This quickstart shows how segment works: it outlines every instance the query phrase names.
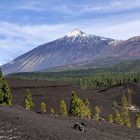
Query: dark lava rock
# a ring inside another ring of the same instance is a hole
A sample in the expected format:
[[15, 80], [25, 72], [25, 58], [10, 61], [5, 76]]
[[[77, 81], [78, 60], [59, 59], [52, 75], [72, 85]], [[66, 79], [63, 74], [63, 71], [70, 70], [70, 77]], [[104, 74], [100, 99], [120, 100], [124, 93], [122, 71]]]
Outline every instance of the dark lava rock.
[[85, 127], [86, 125], [82, 122], [77, 122], [79, 123], [75, 123], [73, 127], [73, 129], [80, 130], [78, 131], [86, 132]]

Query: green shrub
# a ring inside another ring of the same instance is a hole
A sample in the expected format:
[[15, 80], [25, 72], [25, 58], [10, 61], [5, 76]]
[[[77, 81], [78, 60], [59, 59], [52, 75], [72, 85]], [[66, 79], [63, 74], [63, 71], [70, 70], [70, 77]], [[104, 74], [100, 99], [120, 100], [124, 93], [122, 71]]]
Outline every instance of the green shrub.
[[74, 90], [72, 93], [70, 104], [69, 115], [72, 116], [74, 112], [75, 108], [75, 100], [77, 99], [77, 95]]
[[129, 118], [124, 121], [124, 125], [129, 128], [133, 127], [131, 125], [131, 123], [130, 118]]
[[139, 128], [140, 128], [140, 115], [136, 115], [136, 127]]
[[121, 104], [124, 109], [125, 107], [125, 110], [128, 110], [129, 108], [128, 102], [126, 96], [124, 94], [121, 98]]
[[32, 100], [32, 95], [29, 89], [28, 89], [24, 100], [24, 104], [25, 108], [29, 110], [34, 108], [35, 105], [34, 104]]
[[95, 121], [99, 121], [100, 119], [101, 110], [97, 105], [95, 108], [95, 112], [94, 119]]
[[64, 102], [66, 101], [62, 100], [60, 102], [60, 112], [62, 116], [68, 116], [66, 103]]
[[114, 122], [113, 117], [112, 113], [111, 115], [110, 113], [108, 117], [108, 122], [111, 123], [113, 123]]
[[83, 100], [82, 100], [79, 98], [76, 99], [74, 105], [75, 103], [75, 108], [73, 114], [75, 117], [86, 118], [91, 118], [91, 110], [84, 104]]
[[46, 106], [45, 102], [41, 102], [40, 105], [41, 112], [44, 113], [46, 112]]
[[53, 108], [50, 109], [51, 114], [55, 115], [53, 114], [55, 114], [55, 109]]
[[91, 116], [91, 111], [88, 106], [86, 106], [83, 100], [77, 97], [76, 93], [74, 92], [72, 92], [71, 100], [70, 105], [70, 111], [69, 112], [71, 116], [83, 118], [90, 118]]
[[95, 112], [96, 114], [100, 114], [101, 112], [101, 108], [100, 110], [99, 106], [96, 106], [95, 108]]
[[119, 125], [124, 125], [124, 122], [119, 111], [116, 109], [115, 111], [114, 122]]
[[101, 120], [100, 119], [100, 118], [99, 114], [95, 114], [94, 116], [94, 120], [97, 121]]
[[129, 105], [127, 99], [125, 95], [123, 95], [121, 99], [121, 106], [122, 104], [121, 109], [121, 115], [123, 119], [124, 123], [124, 125], [130, 128], [131, 126], [130, 118], [129, 109]]

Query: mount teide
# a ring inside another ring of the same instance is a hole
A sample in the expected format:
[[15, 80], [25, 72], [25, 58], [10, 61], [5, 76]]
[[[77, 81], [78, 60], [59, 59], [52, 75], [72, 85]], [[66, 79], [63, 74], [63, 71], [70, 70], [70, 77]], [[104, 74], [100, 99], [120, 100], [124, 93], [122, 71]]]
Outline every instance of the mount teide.
[[[78, 64], [86, 66], [86, 64], [91, 64], [94, 67], [95, 64], [98, 67], [99, 60], [101, 62], [109, 59], [113, 59], [113, 63], [116, 63], [122, 59], [122, 60], [127, 59], [139, 59], [140, 57], [140, 37], [138, 37], [132, 38], [126, 41], [118, 41], [110, 38], [106, 38], [98, 36], [93, 35], [89, 35], [83, 32], [78, 29], [74, 29], [74, 30], [63, 37], [55, 40], [51, 42], [41, 45], [34, 49], [20, 56], [14, 60], [2, 66], [2, 70], [4, 74], [23, 72], [30, 72], [47, 70], [52, 68], [59, 67], [72, 66], [77, 67]], [[103, 65], [99, 65], [100, 67]], [[87, 66], [88, 69], [88, 65]]]

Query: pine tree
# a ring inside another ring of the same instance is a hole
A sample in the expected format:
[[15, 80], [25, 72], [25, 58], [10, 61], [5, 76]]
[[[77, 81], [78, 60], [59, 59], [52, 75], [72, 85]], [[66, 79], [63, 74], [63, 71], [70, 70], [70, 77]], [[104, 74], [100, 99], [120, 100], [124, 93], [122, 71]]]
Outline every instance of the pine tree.
[[25, 99], [24, 101], [24, 105], [26, 109], [30, 110], [31, 109], [30, 104], [28, 100], [29, 99]]
[[6, 81], [2, 76], [1, 74], [0, 81], [0, 104], [11, 106], [12, 104], [12, 95], [8, 86], [7, 82]]
[[41, 102], [40, 105], [41, 112], [44, 113], [46, 112], [46, 106], [45, 102]]
[[133, 127], [131, 125], [131, 123], [130, 118], [128, 118], [124, 121], [124, 125], [129, 128]]
[[101, 120], [100, 119], [100, 118], [99, 114], [95, 114], [94, 116], [94, 120], [97, 121]]
[[99, 121], [100, 119], [101, 110], [97, 105], [95, 108], [95, 112], [94, 119], [95, 121]]
[[128, 108], [128, 103], [127, 99], [125, 95], [124, 94], [121, 98], [121, 105], [126, 108]]
[[28, 89], [24, 100], [24, 104], [25, 108], [31, 110], [29, 109], [33, 109], [35, 105], [34, 104], [32, 100], [32, 95], [29, 89]]
[[86, 118], [91, 118], [91, 110], [84, 104], [83, 100], [82, 100], [79, 98], [78, 97], [75, 101], [75, 106], [74, 115], [75, 117]]
[[69, 112], [71, 116], [83, 118], [90, 118], [91, 116], [91, 111], [88, 106], [86, 106], [83, 100], [77, 97], [76, 93], [74, 92], [72, 92], [72, 95], [70, 105], [70, 111]]
[[96, 114], [100, 114], [101, 112], [101, 108], [100, 110], [99, 106], [96, 106], [95, 108], [95, 112]]
[[67, 108], [66, 104], [64, 100], [61, 100], [60, 105], [60, 112], [62, 116], [67, 116], [68, 115], [67, 112]]
[[122, 119], [121, 115], [117, 109], [115, 111], [114, 122], [119, 125], [123, 125], [124, 123], [123, 119]]
[[84, 100], [85, 105], [89, 107], [90, 105], [90, 104], [87, 98]]
[[140, 115], [137, 114], [136, 117], [136, 127], [139, 128], [140, 128]]
[[108, 122], [111, 123], [113, 123], [114, 122], [113, 117], [112, 113], [111, 115], [110, 113], [108, 117]]
[[125, 95], [123, 95], [121, 99], [122, 110], [121, 113], [122, 117], [124, 121], [124, 125], [130, 128], [131, 126], [130, 118], [129, 111], [129, 105], [127, 99]]
[[77, 95], [74, 90], [72, 93], [70, 104], [69, 114], [70, 116], [74, 114], [73, 113], [75, 106], [74, 108], [75, 100], [77, 99]]
[[50, 109], [51, 114], [55, 115], [53, 114], [55, 114], [55, 109], [53, 108]]
[[129, 87], [127, 93], [128, 98], [128, 102], [129, 108], [132, 104], [132, 99], [133, 89], [132, 91]]

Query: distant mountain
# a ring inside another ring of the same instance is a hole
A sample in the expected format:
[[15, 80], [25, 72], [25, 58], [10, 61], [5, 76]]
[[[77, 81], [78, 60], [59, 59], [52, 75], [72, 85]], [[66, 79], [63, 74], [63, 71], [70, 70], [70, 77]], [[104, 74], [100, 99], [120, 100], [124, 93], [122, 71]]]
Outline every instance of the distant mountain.
[[114, 42], [106, 49], [99, 54], [99, 57], [96, 58], [116, 58], [127, 59], [125, 58], [130, 59], [128, 58], [135, 59], [140, 58], [140, 36], [137, 37], [134, 37], [129, 39], [125, 41], [121, 41], [117, 43], [114, 43]]
[[25, 72], [46, 71], [58, 71], [70, 69], [81, 69], [94, 68], [107, 67], [125, 60], [131, 60], [140, 59], [140, 36], [131, 38], [125, 41], [121, 40], [120, 41], [109, 38], [106, 38], [98, 36], [93, 35], [89, 35], [83, 32], [78, 29], [74, 29], [74, 30], [63, 37], [42, 45], [24, 54], [12, 61], [2, 66], [2, 70], [4, 74], [16, 73], [21, 72]]
[[74, 29], [74, 30], [63, 37], [51, 42], [41, 45], [27, 53], [24, 54], [12, 61], [2, 66], [2, 70], [4, 74], [14, 73], [21, 72], [26, 72], [39, 71], [53, 67], [69, 65], [93, 60], [96, 56], [98, 54], [108, 47], [111, 43], [115, 42], [115, 40], [114, 39], [106, 38], [98, 36], [93, 35], [89, 35], [83, 32], [78, 29]]
[[81, 69], [98, 68], [111, 67], [112, 65], [117, 64], [123, 62], [124, 66], [127, 66], [124, 63], [128, 64], [129, 60], [131, 63], [131, 60], [140, 60], [140, 36], [138, 36], [129, 39], [125, 41], [119, 40], [121, 41], [116, 40], [111, 42], [107, 47], [97, 54], [96, 54], [92, 60], [85, 61], [80, 63], [76, 63], [69, 65], [53, 67], [47, 69], [41, 70], [44, 71], [59, 71], [68, 70], [73, 69], [71, 70], [77, 69]]

